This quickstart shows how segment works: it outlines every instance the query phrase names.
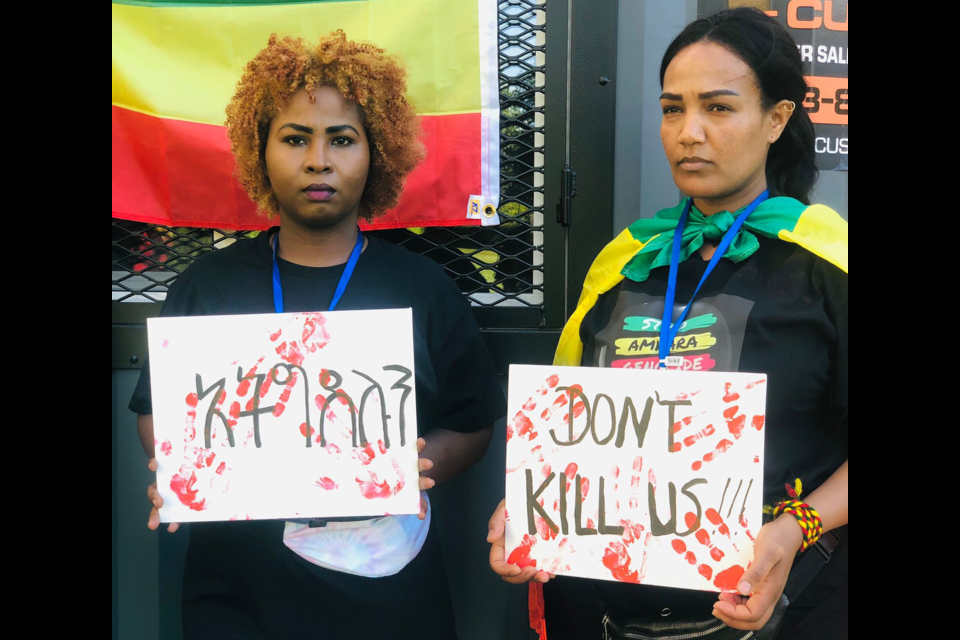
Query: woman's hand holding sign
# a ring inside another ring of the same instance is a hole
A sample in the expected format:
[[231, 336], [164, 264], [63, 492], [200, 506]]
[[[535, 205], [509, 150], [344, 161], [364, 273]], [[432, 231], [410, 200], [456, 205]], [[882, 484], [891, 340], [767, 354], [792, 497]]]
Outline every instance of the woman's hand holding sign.
[[533, 581], [545, 583], [553, 576], [545, 571], [537, 571], [535, 566], [531, 565], [522, 568], [505, 560], [505, 500], [501, 500], [494, 513], [489, 520], [487, 542], [491, 543], [489, 562], [491, 567], [504, 581], [514, 584], [521, 584]]
[[[430, 470], [434, 465], [433, 461], [420, 455], [418, 461], [418, 471], [422, 473], [419, 478], [419, 490], [425, 490], [429, 489], [436, 485], [435, 480], [422, 474], [423, 471]], [[425, 498], [421, 497], [420, 502], [421, 506], [418, 518], [422, 520], [426, 519], [427, 510], [428, 506]], [[422, 454], [426, 446], [425, 438], [417, 438], [417, 448], [418, 454]]]
[[[797, 553], [804, 539], [802, 530], [796, 519], [789, 514], [784, 514], [761, 528], [754, 546], [754, 560], [742, 576], [738, 589], [742, 595], [727, 593], [720, 594], [718, 602], [714, 604], [713, 615], [729, 626], [744, 630], [761, 628], [770, 617], [782, 593]], [[805, 500], [815, 507], [821, 518], [824, 532], [848, 524], [848, 462], [844, 462], [835, 473]], [[804, 553], [816, 553], [812, 548]]]
[[718, 602], [714, 604], [713, 615], [729, 626], [740, 629], [759, 629], [768, 621], [782, 593], [795, 557], [803, 541], [803, 535], [800, 526], [792, 516], [779, 518], [763, 526], [758, 534], [754, 547], [754, 560], [744, 573], [738, 586], [741, 595], [730, 593], [720, 593]]
[[[152, 505], [151, 511], [148, 520], [148, 528], [155, 531], [160, 525], [159, 509], [163, 506], [163, 500], [158, 491], [156, 481], [148, 487], [147, 495]], [[148, 465], [148, 469], [152, 472], [156, 472], [158, 468], [158, 464], [156, 458], [150, 458]], [[179, 528], [179, 523], [168, 523], [168, 532], [173, 533]]]
[[[152, 414], [147, 415], [139, 414], [137, 418], [138, 433], [143, 449], [150, 458], [148, 462], [148, 469], [155, 474], [159, 466], [154, 455], [154, 441], [153, 418]], [[147, 495], [152, 506], [147, 525], [149, 529], [156, 530], [160, 524], [159, 510], [163, 505], [163, 500], [158, 491], [156, 481], [148, 487]], [[179, 528], [179, 523], [168, 523], [168, 532], [173, 533]]]

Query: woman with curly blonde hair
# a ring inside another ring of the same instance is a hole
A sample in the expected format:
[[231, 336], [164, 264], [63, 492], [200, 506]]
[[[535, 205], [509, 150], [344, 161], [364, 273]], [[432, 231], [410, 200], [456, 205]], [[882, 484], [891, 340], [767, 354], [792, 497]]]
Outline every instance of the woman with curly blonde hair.
[[[239, 181], [264, 214], [279, 214], [281, 226], [202, 257], [171, 286], [161, 315], [173, 316], [412, 307], [418, 432], [427, 436], [429, 459], [420, 457], [421, 491], [457, 475], [484, 456], [494, 421], [505, 413], [505, 403], [492, 363], [467, 302], [444, 270], [431, 260], [359, 232], [358, 219], [371, 220], [397, 204], [405, 178], [424, 155], [414, 108], [405, 100], [406, 72], [399, 61], [372, 44], [352, 42], [339, 30], [310, 45], [300, 39], [271, 37], [267, 46], [248, 63], [226, 112], [229, 135]], [[289, 522], [265, 520], [192, 524], [183, 585], [183, 621], [185, 638], [388, 637], [452, 638], [456, 636], [446, 577], [427, 496], [423, 491], [420, 515]], [[141, 442], [152, 459], [154, 447], [149, 375], [146, 366], [129, 407], [137, 413]], [[153, 484], [147, 492], [153, 506], [147, 526], [157, 529], [162, 501]]]
[[311, 48], [300, 39], [271, 37], [268, 46], [249, 62], [226, 111], [229, 137], [237, 165], [237, 178], [261, 210], [273, 214], [280, 212], [280, 206], [267, 175], [265, 153], [270, 135], [270, 126], [278, 112], [299, 93], [313, 103], [316, 90], [338, 93], [355, 108], [369, 140], [369, 174], [359, 206], [359, 216], [369, 221], [397, 204], [405, 178], [424, 156], [423, 146], [418, 139], [419, 123], [413, 107], [404, 98], [406, 73], [400, 62], [372, 44], [348, 41], [344, 33], [338, 30]]

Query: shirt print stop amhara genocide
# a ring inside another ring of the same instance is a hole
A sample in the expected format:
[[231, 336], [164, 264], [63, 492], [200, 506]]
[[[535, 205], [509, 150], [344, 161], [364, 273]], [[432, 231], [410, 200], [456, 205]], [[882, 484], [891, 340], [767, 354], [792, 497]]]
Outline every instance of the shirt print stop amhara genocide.
[[165, 503], [159, 514], [162, 522], [281, 518], [400, 515], [417, 513], [420, 507], [416, 448], [417, 430], [411, 309], [380, 310], [158, 318], [148, 320], [158, 489]]
[[712, 591], [734, 591], [752, 557], [755, 536], [761, 526], [766, 378], [765, 374], [664, 371], [513, 365], [510, 369], [507, 435], [506, 503], [506, 555], [509, 562], [557, 574]]

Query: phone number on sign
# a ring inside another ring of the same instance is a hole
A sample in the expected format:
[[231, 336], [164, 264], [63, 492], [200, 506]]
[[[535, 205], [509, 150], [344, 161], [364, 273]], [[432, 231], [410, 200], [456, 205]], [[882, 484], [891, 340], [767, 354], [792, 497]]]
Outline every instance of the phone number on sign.
[[812, 76], [805, 76], [808, 88], [803, 105], [810, 117], [812, 122], [816, 124], [824, 124], [847, 125], [848, 78], [843, 78]]

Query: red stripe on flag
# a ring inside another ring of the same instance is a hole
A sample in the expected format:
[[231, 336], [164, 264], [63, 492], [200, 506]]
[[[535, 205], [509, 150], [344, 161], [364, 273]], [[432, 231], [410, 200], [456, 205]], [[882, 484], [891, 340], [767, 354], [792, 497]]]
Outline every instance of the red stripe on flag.
[[[112, 216], [116, 218], [166, 225], [228, 229], [265, 229], [278, 224], [278, 219], [259, 216], [254, 206], [233, 175], [234, 164], [225, 127], [156, 117], [112, 106]], [[408, 227], [478, 225], [481, 221], [465, 219], [469, 195], [480, 193], [480, 164], [481, 126], [479, 113], [439, 116], [423, 116], [421, 121], [427, 157], [409, 176], [399, 204], [369, 224], [360, 225], [365, 229], [384, 229]]]

